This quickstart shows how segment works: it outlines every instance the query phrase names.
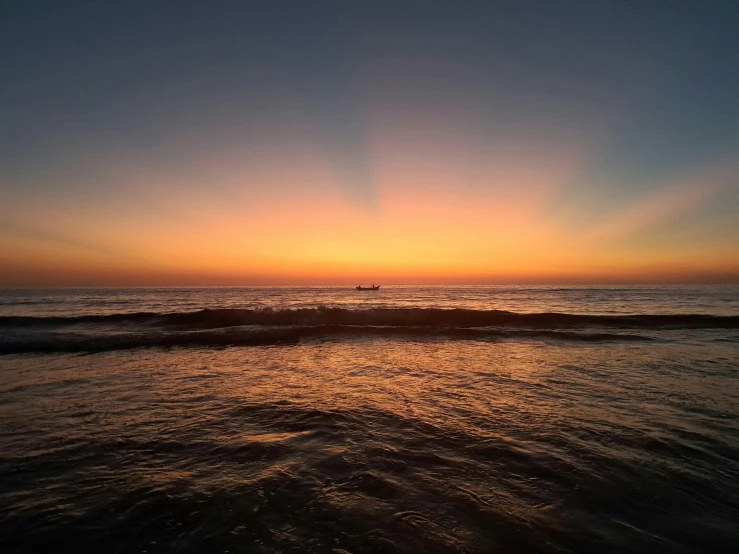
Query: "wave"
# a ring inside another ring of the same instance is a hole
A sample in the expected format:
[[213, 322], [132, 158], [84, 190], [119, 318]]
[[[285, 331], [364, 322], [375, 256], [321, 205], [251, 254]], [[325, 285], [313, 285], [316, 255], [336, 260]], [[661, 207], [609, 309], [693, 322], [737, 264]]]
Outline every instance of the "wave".
[[394, 337], [415, 339], [478, 340], [489, 340], [544, 339], [577, 342], [648, 341], [652, 339], [640, 335], [609, 333], [589, 333], [566, 331], [523, 329], [511, 330], [456, 327], [430, 327], [424, 326], [402, 327], [373, 326], [320, 325], [316, 326], [293, 326], [262, 329], [235, 328], [223, 330], [210, 330], [175, 332], [89, 333], [42, 333], [0, 338], [0, 355], [7, 354], [64, 352], [99, 352], [150, 347], [205, 347], [260, 346], [296, 344], [310, 340], [326, 340], [348, 338]]
[[704, 314], [643, 314], [621, 315], [592, 315], [557, 313], [520, 313], [498, 310], [445, 309], [435, 308], [380, 308], [356, 310], [343, 308], [321, 307], [293, 309], [205, 309], [193, 312], [163, 313], [144, 312], [62, 317], [0, 316], [0, 327], [60, 326], [81, 324], [158, 326], [178, 330], [214, 329], [248, 325], [281, 326], [308, 325], [339, 325], [403, 327], [436, 326], [465, 328], [474, 327], [487, 327], [547, 329], [601, 327], [643, 329], [662, 329], [739, 328], [739, 315], [724, 316]]

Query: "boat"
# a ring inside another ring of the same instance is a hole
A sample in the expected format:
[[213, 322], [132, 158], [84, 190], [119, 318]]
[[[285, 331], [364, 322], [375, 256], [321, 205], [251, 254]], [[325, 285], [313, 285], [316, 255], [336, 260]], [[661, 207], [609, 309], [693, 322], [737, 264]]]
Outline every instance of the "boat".
[[356, 287], [356, 290], [364, 291], [367, 290], [378, 290], [380, 289], [380, 285], [375, 286], [374, 284], [370, 287], [363, 287], [360, 285]]

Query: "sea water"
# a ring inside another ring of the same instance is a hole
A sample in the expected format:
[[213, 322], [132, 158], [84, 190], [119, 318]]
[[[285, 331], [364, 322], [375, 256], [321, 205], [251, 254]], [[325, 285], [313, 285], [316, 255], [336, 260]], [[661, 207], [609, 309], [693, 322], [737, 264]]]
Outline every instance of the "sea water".
[[0, 290], [0, 550], [12, 552], [736, 552], [739, 544], [739, 286], [611, 287], [383, 287], [378, 291], [357, 291], [349, 287], [313, 287]]

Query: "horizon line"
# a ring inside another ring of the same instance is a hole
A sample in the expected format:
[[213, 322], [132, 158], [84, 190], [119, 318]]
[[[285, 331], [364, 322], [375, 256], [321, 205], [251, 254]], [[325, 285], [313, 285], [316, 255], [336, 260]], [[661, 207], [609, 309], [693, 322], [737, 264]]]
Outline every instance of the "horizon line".
[[[739, 286], [739, 279], [726, 281], [707, 281], [693, 282], [683, 281], [679, 282], [671, 281], [658, 282], [654, 281], [640, 282], [609, 282], [575, 283], [571, 282], [551, 283], [412, 283], [380, 283], [379, 287], [564, 287], [622, 286], [627, 287], [650, 286]], [[124, 285], [120, 284], [96, 285], [0, 285], [0, 290], [57, 289], [115, 289], [174, 288], [290, 288], [301, 287], [312, 288], [329, 287], [333, 288], [344, 287], [356, 287], [358, 283], [321, 283], [263, 284], [198, 284], [188, 285], [166, 284]]]

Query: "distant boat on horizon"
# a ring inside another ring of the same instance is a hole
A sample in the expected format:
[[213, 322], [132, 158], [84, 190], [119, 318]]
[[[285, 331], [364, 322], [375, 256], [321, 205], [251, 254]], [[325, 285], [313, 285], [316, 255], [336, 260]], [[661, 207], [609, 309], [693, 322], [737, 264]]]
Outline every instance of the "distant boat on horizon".
[[370, 287], [363, 287], [360, 285], [356, 287], [356, 290], [364, 291], [365, 290], [378, 290], [380, 289], [380, 285], [375, 286], [374, 284]]

